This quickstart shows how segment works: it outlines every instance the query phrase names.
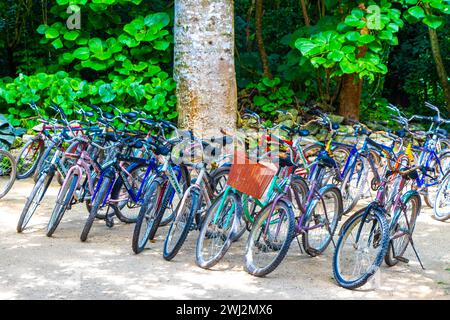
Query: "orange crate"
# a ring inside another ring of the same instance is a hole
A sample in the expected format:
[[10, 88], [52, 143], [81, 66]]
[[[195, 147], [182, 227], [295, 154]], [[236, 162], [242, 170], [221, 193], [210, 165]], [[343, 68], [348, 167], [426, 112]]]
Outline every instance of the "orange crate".
[[242, 152], [235, 152], [233, 163], [231, 167], [227, 183], [228, 185], [241, 192], [258, 199], [262, 198], [266, 189], [275, 175], [277, 171], [265, 165], [251, 160]]

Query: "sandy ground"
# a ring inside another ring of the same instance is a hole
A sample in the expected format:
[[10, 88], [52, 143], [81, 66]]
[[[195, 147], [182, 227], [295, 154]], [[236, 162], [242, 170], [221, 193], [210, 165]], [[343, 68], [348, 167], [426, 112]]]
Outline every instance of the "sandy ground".
[[45, 237], [45, 227], [54, 204], [58, 186], [52, 186], [38, 212], [30, 222], [30, 228], [22, 234], [16, 234], [15, 227], [25, 201], [32, 187], [31, 181], [18, 181], [8, 195], [0, 201], [0, 299], [380, 299], [450, 299], [450, 242], [447, 238], [450, 225], [431, 219], [431, 209], [425, 209], [419, 217], [416, 229], [415, 239], [426, 270], [421, 269], [411, 250], [405, 256], [412, 261], [390, 268], [383, 266], [373, 281], [358, 290], [351, 291], [338, 287], [332, 277], [331, 260], [333, 248], [329, 248], [323, 256], [312, 258], [300, 253], [297, 243], [293, 242], [288, 255], [277, 270], [265, 278], [256, 278], [243, 271], [243, 250], [245, 238], [234, 244], [221, 263], [212, 270], [203, 270], [195, 265], [194, 254], [197, 231], [192, 232], [181, 252], [169, 263], [162, 258], [162, 247], [167, 228], [160, 228], [155, 243], [151, 243], [143, 253], [136, 255], [131, 251], [131, 238], [133, 226], [119, 223], [109, 230], [101, 220], [95, 224], [87, 242], [81, 244], [79, 237], [86, 215], [85, 205], [77, 205], [67, 213], [53, 238]]

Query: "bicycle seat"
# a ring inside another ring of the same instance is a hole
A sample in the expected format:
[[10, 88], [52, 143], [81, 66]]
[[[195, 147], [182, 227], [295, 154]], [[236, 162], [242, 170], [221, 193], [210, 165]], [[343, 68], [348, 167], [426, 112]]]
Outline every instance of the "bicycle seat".
[[106, 113], [103, 113], [104, 118], [108, 121], [111, 121], [114, 117], [114, 115], [108, 112], [104, 112]]
[[406, 136], [406, 130], [402, 129], [398, 130], [394, 133], [398, 136], [398, 137], [403, 138]]
[[299, 136], [304, 137], [310, 135], [310, 131], [306, 129], [300, 129], [302, 130], [298, 130], [298, 132], [297, 132]]
[[87, 110], [89, 111], [84, 111], [84, 112], [87, 117], [91, 117], [95, 115], [94, 114], [93, 111]]
[[166, 156], [167, 155], [170, 153], [170, 148], [157, 142], [152, 138], [148, 138], [145, 142], [151, 146], [151, 148], [155, 154], [160, 155]]
[[122, 114], [122, 116], [126, 118], [128, 120], [132, 120], [136, 118], [137, 117], [137, 113], [133, 111], [125, 113]]

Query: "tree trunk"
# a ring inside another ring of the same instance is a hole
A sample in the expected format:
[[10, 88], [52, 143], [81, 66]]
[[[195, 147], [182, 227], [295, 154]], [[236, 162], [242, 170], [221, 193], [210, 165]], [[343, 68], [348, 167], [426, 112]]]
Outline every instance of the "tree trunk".
[[306, 1], [304, 0], [300, 0], [300, 4], [302, 11], [303, 16], [305, 24], [305, 26], [309, 28], [310, 26], [310, 20], [307, 9]]
[[175, 0], [174, 46], [174, 78], [177, 83], [177, 91], [179, 122], [179, 127], [192, 129], [196, 135], [201, 136], [216, 135], [221, 128], [232, 131], [236, 128], [237, 98], [237, 92], [234, 59], [234, 1], [226, 0]]
[[[339, 115], [343, 116], [350, 119], [359, 120], [359, 108], [360, 108], [363, 80], [359, 78], [358, 74], [343, 74], [341, 84], [341, 89], [339, 95], [339, 106], [338, 111]], [[362, 57], [366, 54], [367, 50], [367, 45], [358, 47], [358, 51], [357, 58]], [[369, 30], [366, 26], [360, 30], [360, 35], [368, 34]], [[364, 3], [360, 3], [359, 8], [363, 10], [366, 10]]]
[[263, 0], [256, 0], [256, 4], [255, 25], [255, 34], [259, 53], [263, 70], [264, 76], [272, 79], [272, 76], [269, 65], [268, 60], [267, 53], [266, 53], [263, 39], [262, 34], [262, 28], [263, 6]]
[[450, 86], [448, 80], [447, 72], [446, 72], [441, 53], [439, 44], [438, 39], [437, 30], [430, 28], [428, 28], [429, 32], [429, 35], [431, 46], [433, 56], [436, 66], [437, 73], [442, 87], [444, 92], [448, 112], [450, 115]]
[[355, 120], [359, 120], [359, 110], [361, 97], [362, 87], [363, 82], [362, 81], [357, 74], [343, 74], [341, 82], [341, 90], [339, 96], [339, 108], [338, 113], [346, 118], [350, 118]]

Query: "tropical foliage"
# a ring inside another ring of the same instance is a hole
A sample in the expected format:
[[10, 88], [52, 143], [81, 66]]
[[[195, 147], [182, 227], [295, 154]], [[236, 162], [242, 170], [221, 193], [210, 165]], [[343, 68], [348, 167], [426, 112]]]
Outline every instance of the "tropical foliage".
[[[449, 68], [449, 2], [441, 0], [362, 1], [308, 0], [264, 1], [261, 27], [256, 22], [258, 0], [235, 0], [236, 60], [240, 107], [253, 109], [271, 117], [280, 108], [301, 110], [306, 103], [316, 102], [329, 111], [338, 110], [343, 75], [354, 75], [362, 81], [360, 111], [363, 118], [378, 119], [386, 117], [383, 107], [388, 101], [399, 104], [408, 112], [418, 112], [426, 99], [444, 107], [446, 99], [435, 65], [435, 61], [428, 34], [428, 28], [436, 29], [445, 70]], [[125, 110], [135, 107], [142, 108], [156, 117], [176, 118], [175, 84], [172, 74], [173, 48], [173, 1], [158, 0], [5, 0], [0, 3], [0, 68], [0, 113], [5, 113], [14, 125], [33, 126], [33, 115], [26, 103], [37, 102], [42, 108], [53, 102], [62, 106], [70, 115], [75, 104], [85, 105], [92, 103]], [[263, 67], [265, 58], [269, 69], [264, 72]], [[263, 41], [263, 45], [257, 41], [259, 33]]]

